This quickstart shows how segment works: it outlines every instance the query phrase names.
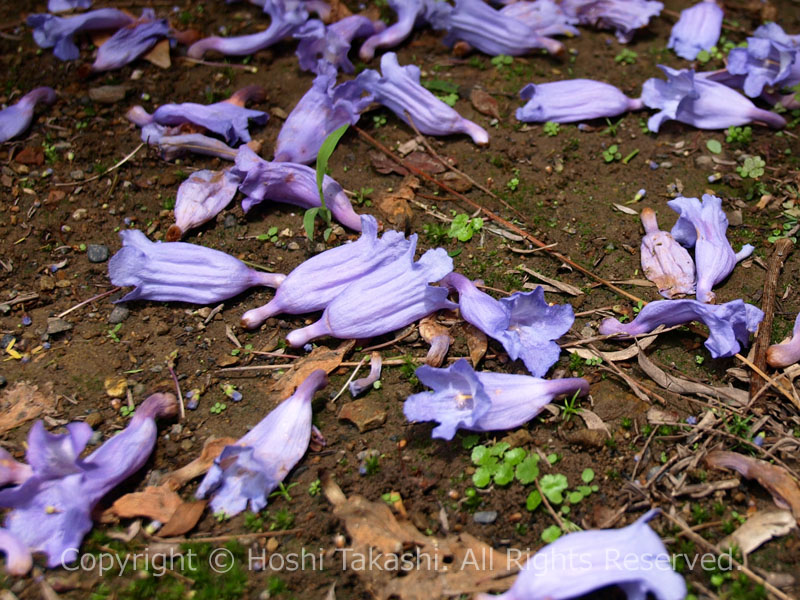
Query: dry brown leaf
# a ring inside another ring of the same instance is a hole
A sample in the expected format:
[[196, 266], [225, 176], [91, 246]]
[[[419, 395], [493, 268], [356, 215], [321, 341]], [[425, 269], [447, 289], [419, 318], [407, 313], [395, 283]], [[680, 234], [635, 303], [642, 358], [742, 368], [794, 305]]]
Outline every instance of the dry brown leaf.
[[500, 119], [500, 115], [497, 101], [486, 91], [478, 87], [474, 87], [471, 91], [470, 96], [470, 101], [473, 107], [479, 112], [499, 120]]
[[610, 438], [610, 430], [604, 421], [594, 412], [588, 409], [583, 408], [577, 413], [584, 421], [588, 429], [591, 430], [604, 431]]
[[396, 190], [384, 192], [379, 196], [375, 202], [376, 206], [391, 225], [402, 231], [407, 230], [413, 217], [413, 213], [409, 203], [415, 199], [415, 192], [421, 183], [415, 176], [407, 175]]
[[422, 319], [419, 324], [419, 332], [423, 339], [431, 346], [425, 360], [426, 364], [433, 367], [440, 367], [444, 360], [451, 344], [453, 343], [453, 339], [449, 334], [449, 329], [443, 325], [437, 322], [435, 316], [429, 316]]
[[[659, 333], [657, 329], [652, 335], [643, 336], [639, 338], [630, 346], [623, 350], [607, 352], [603, 352], [603, 359], [614, 362], [628, 360], [632, 358], [651, 345], [657, 337]], [[591, 359], [598, 357], [593, 351], [583, 348], [567, 348], [568, 352], [576, 354], [584, 359]]]
[[107, 511], [120, 518], [147, 517], [164, 523], [168, 522], [183, 501], [177, 493], [162, 486], [149, 486], [142, 492], [129, 493], [116, 500]]
[[722, 548], [731, 548], [735, 546], [745, 555], [754, 551], [764, 543], [775, 537], [785, 535], [798, 526], [791, 512], [787, 510], [773, 510], [771, 511], [759, 511], [748, 518], [746, 522], [730, 535], [723, 539], [718, 545]]
[[56, 399], [53, 392], [53, 382], [42, 383], [41, 392], [39, 386], [25, 381], [19, 381], [0, 395], [0, 435], [26, 422], [37, 418], [43, 414], [51, 414], [55, 411]]
[[463, 329], [466, 339], [470, 357], [472, 364], [475, 368], [485, 355], [488, 349], [488, 338], [484, 333], [471, 324], [465, 323]]
[[281, 400], [289, 397], [302, 382], [315, 370], [322, 369], [328, 374], [339, 367], [345, 356], [351, 351], [355, 344], [355, 340], [347, 340], [333, 351], [324, 346], [319, 346], [313, 349], [311, 353], [304, 358], [297, 360], [277, 382], [270, 388], [270, 393], [275, 395]]
[[368, 152], [369, 159], [373, 167], [378, 173], [385, 174], [396, 173], [400, 175], [407, 175], [408, 171], [393, 160], [389, 158], [383, 153], [378, 151], [373, 150]]
[[152, 49], [141, 57], [158, 67], [163, 69], [167, 69], [171, 67], [170, 48], [169, 40], [163, 39], [154, 45]]
[[182, 502], [176, 509], [172, 516], [158, 532], [159, 537], [171, 537], [183, 535], [193, 529], [202, 516], [206, 506], [206, 501], [195, 501], [191, 502]]
[[530, 268], [520, 265], [518, 268], [527, 273], [567, 294], [577, 296], [584, 294], [579, 288], [548, 277]]
[[189, 481], [203, 474], [209, 469], [213, 462], [226, 446], [234, 444], [237, 440], [234, 438], [218, 438], [210, 437], [206, 441], [200, 455], [185, 466], [178, 469], [168, 474], [161, 480], [160, 487], [164, 487], [171, 490], [176, 491]]

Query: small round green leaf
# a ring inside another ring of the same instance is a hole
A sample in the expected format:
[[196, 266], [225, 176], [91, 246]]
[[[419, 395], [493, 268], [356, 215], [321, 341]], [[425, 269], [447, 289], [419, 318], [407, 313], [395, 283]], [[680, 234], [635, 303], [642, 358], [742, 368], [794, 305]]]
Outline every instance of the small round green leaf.
[[551, 525], [542, 532], [541, 537], [542, 541], [547, 543], [551, 543], [557, 539], [561, 536], [561, 531], [559, 527], [555, 525]]
[[718, 140], [711, 139], [706, 142], [706, 145], [709, 151], [715, 154], [720, 154], [722, 150], [721, 144]]

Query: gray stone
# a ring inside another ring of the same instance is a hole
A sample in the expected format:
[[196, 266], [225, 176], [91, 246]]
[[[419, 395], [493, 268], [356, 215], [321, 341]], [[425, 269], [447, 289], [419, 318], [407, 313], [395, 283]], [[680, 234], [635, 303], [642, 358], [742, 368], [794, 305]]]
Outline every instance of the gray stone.
[[49, 335], [53, 335], [71, 330], [74, 326], [72, 324], [62, 319], [58, 318], [48, 318], [48, 323], [46, 333]]
[[0, 340], [0, 345], [3, 349], [7, 348], [10, 343], [16, 339], [14, 335], [10, 334], [4, 334]]
[[103, 435], [102, 431], [98, 430], [97, 430], [92, 433], [88, 443], [90, 445], [95, 445], [99, 444], [102, 440], [103, 439]]
[[117, 305], [119, 306], [115, 306], [108, 318], [108, 322], [111, 324], [117, 324], [121, 323], [128, 318], [130, 314], [130, 310], [122, 306]]
[[480, 511], [473, 514], [473, 519], [476, 523], [483, 524], [492, 524], [496, 520], [498, 515], [497, 511]]
[[225, 216], [224, 221], [224, 228], [232, 228], [238, 225], [238, 220], [234, 214], [229, 213]]
[[7, 380], [4, 376], [0, 375], [0, 387], [5, 386], [7, 382]]
[[109, 254], [109, 250], [107, 246], [98, 244], [89, 244], [87, 247], [87, 257], [90, 263], [102, 263], [108, 260]]

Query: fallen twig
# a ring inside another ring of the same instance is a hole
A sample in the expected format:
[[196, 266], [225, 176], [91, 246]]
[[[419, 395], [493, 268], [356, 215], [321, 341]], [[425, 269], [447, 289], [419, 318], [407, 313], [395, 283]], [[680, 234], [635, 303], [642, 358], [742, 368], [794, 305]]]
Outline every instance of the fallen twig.
[[53, 184], [58, 187], [69, 186], [75, 186], [82, 185], [86, 183], [94, 181], [115, 170], [120, 167], [131, 159], [146, 143], [141, 142], [134, 150], [114, 165], [101, 173], [87, 179], [79, 181], [57, 183]]
[[62, 318], [77, 309], [82, 307], [87, 304], [101, 299], [113, 294], [121, 289], [121, 287], [115, 287], [115, 288], [92, 297], [79, 303], [57, 315], [57, 318]]

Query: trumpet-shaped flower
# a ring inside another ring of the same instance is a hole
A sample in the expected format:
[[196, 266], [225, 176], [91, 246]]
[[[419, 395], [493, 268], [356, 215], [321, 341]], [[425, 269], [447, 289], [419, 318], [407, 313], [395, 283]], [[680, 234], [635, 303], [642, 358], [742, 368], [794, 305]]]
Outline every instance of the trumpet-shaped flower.
[[523, 0], [509, 4], [500, 9], [500, 13], [508, 17], [514, 18], [523, 22], [540, 36], [564, 35], [571, 36], [579, 36], [579, 30], [573, 25], [578, 22], [577, 18], [571, 17], [564, 12], [561, 7], [552, 0], [537, 0], [532, 2]]
[[34, 111], [36, 104], [42, 102], [48, 104], [52, 104], [56, 99], [56, 95], [53, 89], [49, 87], [43, 86], [34, 89], [20, 98], [17, 103], [0, 111], [0, 142], [4, 142], [17, 136], [25, 132], [28, 128], [33, 118]]
[[227, 206], [237, 191], [239, 181], [237, 177], [231, 174], [230, 169], [225, 169], [220, 171], [203, 170], [192, 173], [180, 186], [178, 190], [174, 208], [176, 223], [168, 229], [166, 236], [168, 242], [177, 241], [190, 229], [197, 227], [211, 220], [223, 209]]
[[74, 10], [84, 10], [90, 8], [92, 4], [92, 0], [48, 0], [48, 11], [52, 13], [68, 12]]
[[797, 315], [793, 329], [791, 338], [780, 343], [769, 346], [767, 350], [767, 363], [774, 368], [783, 368], [792, 365], [800, 360], [800, 314]]
[[133, 106], [125, 116], [133, 123], [141, 127], [141, 140], [151, 146], [159, 147], [163, 160], [170, 160], [189, 153], [194, 153], [212, 156], [232, 161], [236, 158], [237, 151], [220, 140], [198, 133], [184, 133], [184, 130], [195, 128], [190, 124], [186, 124], [175, 127], [169, 127], [155, 123], [152, 116], [139, 106]]
[[381, 59], [382, 76], [376, 70], [366, 70], [359, 74], [355, 81], [378, 102], [393, 111], [404, 122], [409, 123], [406, 110], [419, 132], [430, 135], [447, 135], [460, 132], [469, 135], [476, 144], [483, 145], [489, 142], [488, 133], [477, 124], [464, 118], [420, 84], [420, 69], [414, 65], [399, 66], [395, 52], [390, 52], [383, 55]]
[[606, 318], [601, 324], [599, 329], [600, 335], [623, 334], [627, 337], [641, 335], [651, 332], [660, 325], [671, 326], [696, 321], [704, 323], [709, 328], [709, 337], [704, 344], [714, 358], [721, 358], [733, 356], [749, 343], [749, 335], [755, 332], [764, 315], [760, 309], [739, 299], [718, 305], [707, 304], [689, 299], [653, 301], [644, 306], [634, 320], [624, 324], [615, 318]]
[[78, 458], [92, 434], [91, 428], [84, 423], [74, 423], [68, 426], [68, 434], [56, 435], [46, 432], [41, 422], [35, 423], [29, 434], [27, 457], [34, 474], [19, 486], [0, 491], [0, 506], [12, 508], [6, 517], [5, 527], [32, 551], [46, 553], [48, 566], [53, 567], [75, 561], [83, 537], [91, 527], [91, 512], [95, 505], [111, 490], [141, 468], [147, 460], [155, 444], [157, 435], [156, 417], [173, 417], [177, 412], [177, 399], [171, 394], [154, 394], [145, 400], [136, 411], [127, 428], [110, 439], [84, 459]]
[[197, 245], [180, 242], [152, 243], [140, 230], [124, 230], [120, 232], [124, 246], [109, 260], [109, 276], [112, 283], [119, 286], [137, 286], [118, 302], [135, 300], [178, 301], [200, 304], [216, 303], [236, 295], [253, 286], [259, 285], [273, 287], [278, 287], [286, 275], [260, 272], [246, 266], [243, 262], [223, 252]]
[[732, 89], [707, 77], [696, 76], [693, 70], [676, 70], [665, 66], [658, 65], [667, 77], [667, 81], [654, 78], [647, 80], [643, 86], [642, 100], [647, 107], [661, 110], [648, 120], [648, 128], [656, 133], [665, 120], [675, 120], [692, 125], [701, 129], [719, 129], [746, 124], [755, 121], [763, 122], [774, 128], [782, 128], [787, 122], [778, 114], [758, 108], [743, 95]]
[[778, 23], [768, 23], [757, 28], [753, 36], [748, 38], [746, 47], [733, 49], [729, 52], [727, 69], [731, 74], [744, 76], [743, 88], [746, 96], [755, 97], [761, 95], [765, 87], [788, 88], [800, 83], [800, 42], [787, 35]]
[[734, 252], [726, 236], [728, 220], [721, 207], [721, 199], [715, 196], [704, 194], [702, 203], [696, 198], [679, 197], [667, 203], [680, 216], [671, 232], [674, 239], [684, 247], [695, 247], [695, 259], [697, 275], [696, 289], [697, 299], [703, 302], [714, 302], [716, 297], [712, 290], [715, 285], [723, 280], [731, 273], [737, 262], [749, 256], [755, 250], [752, 245], [746, 243], [738, 253]]
[[448, 368], [440, 369], [423, 365], [416, 370], [416, 375], [424, 385], [433, 388], [433, 392], [415, 394], [407, 398], [404, 405], [404, 414], [409, 421], [435, 421], [440, 424], [432, 430], [432, 437], [451, 440], [458, 429], [477, 431], [498, 431], [516, 428], [532, 419], [558, 395], [578, 393], [585, 396], [589, 390], [589, 383], [581, 378], [546, 380], [528, 376], [485, 372], [475, 372], [465, 359], [460, 359]]
[[374, 337], [396, 330], [438, 310], [457, 308], [455, 304], [447, 300], [448, 289], [427, 284], [440, 280], [453, 269], [452, 260], [444, 249], [440, 248], [427, 250], [417, 263], [413, 260], [417, 239], [416, 235], [412, 235], [406, 253], [392, 261], [383, 264], [369, 273], [355, 280], [327, 305], [320, 320], [306, 327], [291, 332], [286, 338], [293, 347], [301, 347], [311, 340], [326, 335], [344, 339], [353, 338], [357, 339]]
[[683, 600], [686, 596], [686, 586], [682, 577], [673, 570], [670, 554], [659, 537], [646, 523], [659, 512], [654, 508], [627, 527], [617, 529], [593, 530], [569, 533], [544, 547], [528, 559], [510, 589], [497, 597], [479, 593], [478, 600], [566, 600], [583, 596], [607, 586], [619, 586], [629, 600], [644, 600], [650, 593], [658, 600]]
[[134, 18], [121, 10], [110, 8], [105, 8], [68, 17], [59, 17], [49, 14], [33, 14], [28, 17], [27, 23], [33, 30], [34, 41], [42, 48], [54, 48], [54, 55], [62, 61], [73, 60], [79, 58], [79, 50], [73, 40], [73, 36], [78, 32], [108, 29], [115, 29], [129, 25], [134, 22]]
[[272, 316], [283, 313], [300, 314], [324, 309], [330, 302], [341, 294], [350, 284], [375, 270], [380, 265], [394, 261], [407, 252], [410, 242], [398, 231], [387, 231], [381, 238], [377, 238], [377, 221], [371, 215], [361, 215], [361, 236], [357, 241], [339, 246], [318, 254], [303, 262], [290, 273], [277, 289], [274, 298], [264, 306], [246, 312], [242, 319], [242, 326], [249, 328], [255, 328]]
[[324, 72], [320, 67], [319, 60], [325, 64], [329, 64], [347, 73], [353, 73], [355, 69], [348, 56], [353, 39], [371, 36], [384, 30], [385, 24], [381, 21], [373, 21], [361, 15], [351, 15], [327, 26], [317, 20], [311, 21], [299, 32], [294, 35], [301, 40], [296, 51], [301, 68], [319, 74]]
[[[286, 162], [266, 161], [262, 159], [248, 147], [244, 146], [239, 148], [236, 158], [236, 165], [231, 172], [242, 180], [238, 189], [246, 196], [241, 203], [246, 213], [254, 206], [266, 200], [292, 204], [306, 209], [321, 206], [315, 170], [305, 165]], [[341, 185], [326, 174], [323, 180], [323, 192], [327, 207], [338, 222], [353, 230], [360, 231], [362, 222], [355, 212]]]
[[210, 505], [215, 512], [223, 512], [227, 516], [232, 516], [244, 511], [249, 503], [252, 512], [260, 512], [267, 504], [267, 497], [284, 479], [305, 453], [310, 442], [312, 426], [312, 413], [311, 402], [315, 392], [327, 385], [327, 376], [324, 370], [315, 370], [300, 384], [294, 394], [282, 402], [235, 444], [225, 447], [208, 472], [196, 492], [198, 499], [212, 495]]
[[616, 37], [620, 43], [628, 43], [632, 38], [636, 30], [647, 26], [651, 18], [658, 16], [663, 8], [663, 3], [651, 0], [562, 0], [561, 7], [568, 15], [578, 18], [581, 24], [594, 26], [599, 28], [614, 29]]
[[344, 125], [357, 123], [361, 112], [373, 101], [371, 96], [362, 97], [362, 90], [356, 82], [350, 81], [336, 85], [337, 70], [334, 66], [324, 61], [320, 61], [318, 74], [309, 90], [299, 101], [286, 120], [278, 136], [275, 153], [275, 161], [299, 163], [303, 164], [312, 162], [316, 157], [323, 142], [332, 132]]
[[724, 13], [722, 8], [713, 0], [702, 0], [693, 6], [682, 11], [679, 19], [673, 27], [668, 44], [668, 48], [674, 49], [677, 55], [687, 60], [694, 60], [701, 50], [708, 51], [717, 44], [720, 34]]
[[640, 110], [644, 107], [641, 99], [631, 99], [615, 86], [602, 82], [584, 79], [576, 79], [538, 84], [527, 84], [520, 92], [520, 97], [528, 102], [522, 107], [517, 109], [516, 118], [521, 121], [530, 122], [543, 122], [550, 121], [563, 123], [615, 116], [630, 110]]
[[92, 66], [93, 71], [103, 71], [117, 69], [133, 61], [153, 47], [159, 39], [166, 38], [170, 31], [170, 27], [166, 19], [155, 19], [155, 12], [151, 9], [144, 9], [139, 19], [117, 30], [98, 50], [96, 59]]
[[397, 46], [408, 37], [414, 27], [419, 24], [432, 23], [442, 15], [450, 11], [451, 7], [447, 3], [436, 0], [388, 0], [389, 5], [397, 15], [397, 21], [385, 29], [370, 36], [362, 45], [359, 51], [360, 58], [365, 62], [371, 61], [377, 48], [388, 48]]
[[660, 294], [666, 298], [670, 299], [677, 295], [687, 295], [695, 293], [695, 267], [694, 262], [689, 254], [673, 237], [670, 233], [659, 230], [655, 212], [649, 207], [642, 210], [641, 217], [646, 233], [641, 244], [641, 265], [646, 278], [656, 284]]

